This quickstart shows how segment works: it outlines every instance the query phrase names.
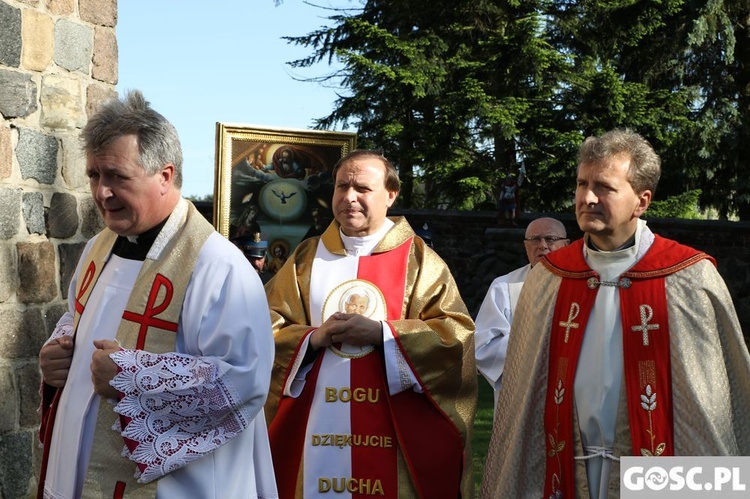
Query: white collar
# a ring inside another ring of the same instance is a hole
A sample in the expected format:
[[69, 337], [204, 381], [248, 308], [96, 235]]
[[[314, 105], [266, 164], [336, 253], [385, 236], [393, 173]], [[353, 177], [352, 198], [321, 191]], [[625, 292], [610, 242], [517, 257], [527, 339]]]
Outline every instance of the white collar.
[[588, 244], [588, 235], [585, 236], [584, 253], [584, 257], [591, 268], [597, 272], [604, 280], [613, 279], [618, 276], [636, 263], [640, 256], [640, 251], [641, 235], [646, 225], [646, 220], [639, 219], [636, 228], [634, 244], [625, 248], [608, 251], [590, 248]]
[[370, 254], [385, 235], [395, 224], [391, 220], [386, 218], [382, 226], [374, 233], [359, 237], [355, 236], [346, 236], [339, 227], [340, 235], [346, 251], [347, 255], [354, 256], [366, 256]]

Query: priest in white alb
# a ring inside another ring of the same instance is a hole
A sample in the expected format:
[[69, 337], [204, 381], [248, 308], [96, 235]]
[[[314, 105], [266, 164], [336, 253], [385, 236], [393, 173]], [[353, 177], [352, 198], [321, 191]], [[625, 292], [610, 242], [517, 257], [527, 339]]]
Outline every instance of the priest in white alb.
[[471, 497], [473, 493], [469, 447], [477, 394], [473, 339], [473, 324], [446, 264], [416, 235], [404, 218], [389, 219], [386, 214], [399, 192], [399, 177], [393, 165], [379, 153], [359, 150], [347, 154], [334, 168], [333, 222], [321, 236], [304, 241], [267, 286], [276, 343], [276, 357], [271, 391], [266, 409], [280, 498], [319, 497], [325, 493], [336, 497]]
[[180, 196], [182, 153], [176, 129], [161, 115], [152, 109], [139, 91], [132, 91], [122, 100], [110, 100], [90, 119], [82, 133], [91, 193], [107, 227], [86, 244], [69, 288], [68, 309], [39, 353], [43, 378], [41, 439], [44, 446], [38, 497], [61, 499], [120, 497], [144, 498], [165, 497], [278, 498], [263, 408], [269, 388], [274, 347], [264, 290], [256, 272], [234, 245], [217, 233], [194, 207]]

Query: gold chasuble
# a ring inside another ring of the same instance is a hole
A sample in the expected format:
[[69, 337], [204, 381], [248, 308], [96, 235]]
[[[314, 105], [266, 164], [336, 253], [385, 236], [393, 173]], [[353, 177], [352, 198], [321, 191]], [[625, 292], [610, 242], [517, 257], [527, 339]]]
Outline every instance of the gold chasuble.
[[602, 283], [583, 258], [583, 239], [548, 255], [530, 273], [522, 291], [516, 311], [484, 475], [481, 497], [536, 497], [589, 498], [589, 494], [583, 448], [575, 404], [574, 382], [583, 337], [596, 294], [602, 285], [619, 287], [624, 369], [617, 410], [607, 497], [619, 498], [619, 457], [625, 455], [648, 456], [687, 455], [750, 455], [750, 357], [729, 294], [710, 256], [653, 234], [649, 231], [641, 258], [615, 281]]
[[[154, 353], [164, 353], [174, 351], [179, 318], [189, 281], [201, 248], [214, 229], [191, 204], [182, 199], [157, 237], [143, 264], [130, 295], [115, 338], [124, 349], [145, 350]], [[112, 404], [102, 399], [99, 408], [91, 456], [84, 486], [85, 494], [101, 497], [121, 497], [124, 490], [128, 497], [155, 497], [156, 481], [139, 484], [134, 476], [135, 462], [133, 468], [122, 466], [124, 446], [131, 453], [138, 453], [138, 443], [122, 436], [113, 426], [119, 420], [118, 431], [131, 423], [131, 418], [114, 413]], [[98, 236], [82, 265], [75, 292], [75, 306], [74, 327], [77, 328], [89, 298], [111, 254], [117, 235], [105, 228]], [[57, 405], [62, 389], [56, 391], [50, 410], [43, 417], [41, 431], [45, 446], [41, 477], [45, 477], [46, 454], [49, 450]], [[44, 488], [40, 482], [40, 492]]]
[[[473, 350], [473, 324], [445, 263], [415, 235], [405, 219], [396, 217], [394, 225], [369, 255], [353, 256], [346, 253], [336, 221], [320, 237], [304, 241], [267, 287], [276, 342], [276, 357], [266, 412], [280, 498], [309, 497], [470, 497], [474, 494], [471, 472], [470, 436], [476, 405], [476, 372]], [[339, 344], [317, 351], [310, 364], [303, 363], [310, 333], [336, 311], [362, 314], [383, 323], [385, 345], [361, 347]], [[395, 377], [390, 366], [398, 366]]]

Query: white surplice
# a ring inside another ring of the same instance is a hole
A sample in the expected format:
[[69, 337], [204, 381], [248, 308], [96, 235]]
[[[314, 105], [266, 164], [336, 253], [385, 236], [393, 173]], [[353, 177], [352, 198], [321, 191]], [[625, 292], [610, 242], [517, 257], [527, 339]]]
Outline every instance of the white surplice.
[[491, 284], [481, 305], [475, 321], [476, 328], [475, 335], [475, 354], [477, 369], [494, 389], [494, 400], [496, 405], [505, 361], [510, 330], [517, 301], [531, 266], [528, 264], [509, 273], [496, 278]]
[[[190, 445], [190, 458], [179, 452], [165, 462], [148, 466], [141, 476], [142, 481], [157, 480], [157, 497], [276, 498], [277, 494], [263, 408], [269, 387], [274, 348], [265, 293], [259, 277], [236, 247], [217, 233], [213, 233], [202, 247], [190, 280], [180, 316], [174, 353], [157, 354], [141, 351], [123, 350], [111, 356], [122, 370], [111, 383], [125, 395], [114, 410], [119, 412], [140, 402], [162, 401], [170, 410], [160, 415], [174, 423], [180, 434], [180, 445]], [[94, 339], [114, 339], [129, 295], [142, 263], [110, 256], [89, 300], [78, 327], [74, 362], [57, 413], [45, 486], [45, 497], [60, 498], [80, 497], [90, 451], [100, 397], [94, 393], [89, 368]], [[75, 290], [78, 268], [68, 291], [69, 310], [60, 320], [52, 338], [72, 332]], [[211, 439], [199, 434], [190, 435], [191, 425], [202, 430], [211, 427]], [[164, 438], [155, 426], [139, 430], [154, 432], [154, 438]], [[123, 457], [123, 465], [136, 470], [136, 464]], [[150, 412], [152, 405], [144, 402], [138, 409]], [[79, 263], [83, 262], [93, 243], [91, 239]], [[159, 377], [158, 387], [144, 386]], [[114, 412], [112, 424], [118, 424]]]

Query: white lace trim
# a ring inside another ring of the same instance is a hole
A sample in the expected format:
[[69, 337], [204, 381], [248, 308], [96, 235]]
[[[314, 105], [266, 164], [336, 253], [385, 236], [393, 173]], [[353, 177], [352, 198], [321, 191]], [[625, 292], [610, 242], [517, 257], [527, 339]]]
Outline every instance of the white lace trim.
[[218, 377], [218, 367], [204, 360], [179, 353], [155, 354], [138, 350], [122, 350], [109, 355], [121, 370], [110, 384], [125, 395], [115, 408], [115, 412], [132, 419], [122, 431], [123, 437], [136, 441], [138, 446], [131, 452], [126, 446], [122, 454], [146, 468], [136, 473], [139, 482], [144, 483], [154, 480], [211, 452], [238, 434], [249, 425], [249, 418], [239, 409], [240, 402], [235, 392]]

